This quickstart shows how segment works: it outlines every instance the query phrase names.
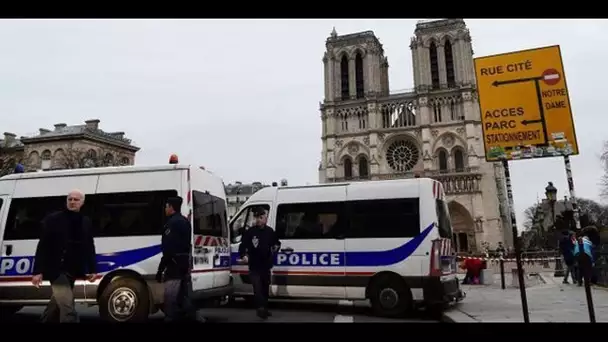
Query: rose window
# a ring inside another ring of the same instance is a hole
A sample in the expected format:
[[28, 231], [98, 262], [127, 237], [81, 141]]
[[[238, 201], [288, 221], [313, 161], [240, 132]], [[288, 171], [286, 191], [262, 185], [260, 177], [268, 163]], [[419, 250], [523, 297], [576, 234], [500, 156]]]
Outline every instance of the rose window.
[[414, 168], [417, 163], [419, 159], [419, 151], [416, 145], [410, 141], [406, 140], [399, 140], [392, 143], [387, 150], [386, 155], [386, 159], [389, 165], [394, 171], [401, 172], [405, 172], [409, 171]]

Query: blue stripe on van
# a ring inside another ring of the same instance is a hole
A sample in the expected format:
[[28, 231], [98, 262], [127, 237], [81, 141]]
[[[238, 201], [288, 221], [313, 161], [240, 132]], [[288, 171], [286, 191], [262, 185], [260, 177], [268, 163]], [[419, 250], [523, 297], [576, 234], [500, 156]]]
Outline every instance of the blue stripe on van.
[[[309, 252], [299, 253], [297, 250], [292, 253], [278, 253], [274, 260], [275, 266], [321, 267], [378, 267], [392, 265], [400, 262], [406, 259], [414, 253], [432, 230], [435, 224], [433, 223], [426, 228], [418, 235], [409, 241], [400, 246], [390, 250], [378, 251], [337, 251]], [[232, 253], [232, 264], [237, 266], [238, 253]], [[283, 242], [283, 246], [289, 243]]]
[[[119, 268], [130, 266], [143, 261], [161, 253], [161, 245], [157, 245], [112, 253], [97, 254], [97, 272], [100, 273], [110, 272]], [[0, 258], [0, 276], [23, 276], [32, 275], [34, 256], [16, 256], [14, 257], [4, 257]]]
[[[296, 252], [289, 254], [279, 253], [275, 258], [275, 265], [284, 266], [289, 265], [307, 267], [319, 266], [330, 267], [373, 267], [386, 266], [398, 263], [406, 259], [414, 253], [432, 230], [435, 224], [431, 224], [417, 236], [399, 247], [384, 251], [354, 251], [345, 253], [341, 251], [323, 252], [312, 252], [300, 253]], [[161, 253], [161, 245], [147, 247], [97, 255], [98, 273], [104, 273], [136, 264]], [[0, 258], [0, 276], [26, 276], [32, 274], [34, 256], [17, 256]], [[236, 264], [238, 253], [232, 253], [232, 264]], [[217, 267], [225, 267], [228, 260], [223, 259]], [[280, 265], [277, 258], [282, 258]]]

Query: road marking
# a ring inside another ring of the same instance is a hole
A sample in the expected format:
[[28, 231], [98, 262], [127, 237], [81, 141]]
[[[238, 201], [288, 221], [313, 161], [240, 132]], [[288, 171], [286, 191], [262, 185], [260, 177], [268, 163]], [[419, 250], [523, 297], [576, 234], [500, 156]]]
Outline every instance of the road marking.
[[334, 323], [354, 323], [354, 317], [352, 316], [350, 316], [336, 315], [334, 319]]

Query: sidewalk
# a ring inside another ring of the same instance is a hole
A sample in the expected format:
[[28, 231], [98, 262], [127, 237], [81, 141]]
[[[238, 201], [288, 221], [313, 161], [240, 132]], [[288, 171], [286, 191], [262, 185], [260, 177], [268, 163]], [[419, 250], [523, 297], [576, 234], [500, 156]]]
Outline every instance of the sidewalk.
[[[523, 318], [519, 288], [508, 288], [503, 290], [495, 286], [475, 286], [461, 285], [466, 294], [466, 298], [444, 313], [444, 319], [459, 323], [470, 322], [523, 322]], [[535, 322], [589, 322], [584, 286], [568, 285], [561, 284], [562, 278], [554, 278], [549, 273], [542, 274], [545, 284], [530, 287], [526, 289], [530, 321]], [[608, 290], [600, 288], [592, 288], [592, 292], [596, 318], [596, 322], [608, 322]]]

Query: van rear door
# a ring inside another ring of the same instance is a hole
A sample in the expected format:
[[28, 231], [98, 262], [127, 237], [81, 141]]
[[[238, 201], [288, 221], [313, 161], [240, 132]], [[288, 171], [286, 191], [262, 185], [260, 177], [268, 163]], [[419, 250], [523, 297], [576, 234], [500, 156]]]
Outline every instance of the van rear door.
[[216, 244], [214, 234], [215, 219], [213, 214], [214, 206], [213, 197], [207, 192], [192, 190], [193, 210], [192, 214], [193, 238], [193, 254], [192, 283], [193, 292], [207, 290], [213, 288], [214, 284], [214, 272], [213, 265], [215, 254], [215, 248]]

